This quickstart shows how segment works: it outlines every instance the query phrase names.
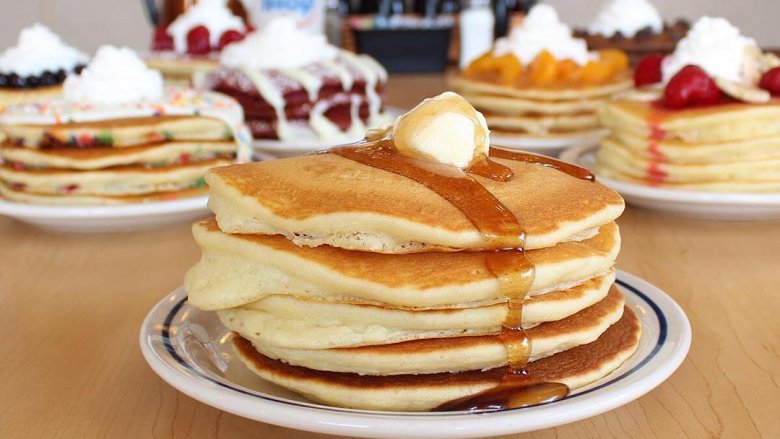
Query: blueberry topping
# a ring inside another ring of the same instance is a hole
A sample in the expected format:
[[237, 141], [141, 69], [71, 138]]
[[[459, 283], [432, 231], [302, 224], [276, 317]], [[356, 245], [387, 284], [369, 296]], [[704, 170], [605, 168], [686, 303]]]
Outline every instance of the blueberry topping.
[[58, 83], [58, 80], [55, 74], [47, 70], [42, 73], [41, 78], [41, 84], [44, 85], [53, 85]]

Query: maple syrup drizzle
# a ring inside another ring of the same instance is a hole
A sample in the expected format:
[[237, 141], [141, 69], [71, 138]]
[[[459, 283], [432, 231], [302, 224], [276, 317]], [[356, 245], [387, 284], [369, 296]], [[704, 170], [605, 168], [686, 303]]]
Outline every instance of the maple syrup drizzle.
[[[462, 212], [479, 231], [485, 243], [487, 269], [498, 279], [501, 295], [506, 297], [507, 314], [502, 324], [500, 338], [506, 349], [508, 362], [507, 371], [498, 385], [481, 393], [446, 403], [433, 410], [438, 411], [461, 410], [501, 410], [540, 404], [561, 399], [568, 395], [569, 389], [565, 384], [541, 382], [528, 375], [525, 370], [531, 354], [531, 342], [522, 326], [522, 313], [523, 303], [535, 277], [535, 269], [524, 253], [525, 233], [516, 216], [469, 173], [502, 182], [510, 181], [514, 175], [510, 168], [486, 157], [476, 159], [467, 171], [449, 166], [423, 161], [398, 154], [388, 138], [330, 150], [335, 154], [360, 163], [412, 179], [437, 193]], [[538, 164], [556, 169], [582, 179], [594, 181], [593, 174], [582, 168], [542, 156], [491, 148], [490, 155], [499, 158]]]

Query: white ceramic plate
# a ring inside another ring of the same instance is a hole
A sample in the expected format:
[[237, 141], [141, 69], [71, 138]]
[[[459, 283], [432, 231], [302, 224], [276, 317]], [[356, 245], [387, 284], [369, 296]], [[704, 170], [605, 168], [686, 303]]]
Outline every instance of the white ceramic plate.
[[175, 223], [189, 221], [204, 217], [208, 214], [207, 204], [208, 196], [201, 196], [167, 201], [162, 201], [114, 206], [49, 206], [29, 204], [0, 200], [0, 215], [8, 216], [20, 221], [51, 230], [75, 233], [107, 233], [135, 231], [156, 228]]
[[[619, 192], [627, 202], [639, 207], [657, 210], [692, 218], [711, 220], [763, 220], [780, 218], [780, 194], [742, 193], [712, 192], [659, 188], [601, 177], [597, 175], [599, 181]], [[595, 164], [595, 151], [598, 146], [591, 145], [571, 148], [559, 156], [562, 160], [592, 169]]]
[[[298, 156], [303, 155], [337, 146], [356, 142], [362, 140], [362, 136], [353, 139], [347, 138], [343, 138], [335, 140], [324, 140], [316, 138], [301, 140], [290, 140], [286, 141], [262, 139], [253, 141], [253, 153], [255, 160], [265, 160], [279, 158]], [[388, 121], [392, 121], [396, 117], [406, 112], [405, 110], [394, 107], [385, 107], [383, 114], [388, 116]]]
[[691, 330], [685, 313], [668, 295], [647, 282], [627, 273], [618, 272], [617, 282], [626, 297], [626, 301], [641, 321], [643, 332], [637, 352], [621, 367], [602, 379], [573, 393], [563, 400], [539, 406], [479, 414], [464, 412], [438, 413], [411, 413], [352, 410], [316, 404], [261, 379], [245, 368], [232, 351], [229, 332], [213, 312], [203, 312], [189, 305], [185, 290], [179, 289], [170, 294], [153, 308], [144, 321], [140, 334], [140, 344], [143, 355], [154, 371], [175, 388], [195, 399], [224, 411], [255, 420], [291, 428], [322, 433], [372, 438], [407, 438], [420, 437], [453, 439], [502, 435], [542, 429], [572, 422], [606, 412], [640, 397], [660, 384], [674, 372], [686, 356], [691, 342]]
[[534, 152], [551, 156], [556, 157], [569, 147], [596, 145], [604, 138], [606, 132], [600, 132], [576, 137], [559, 138], [531, 137], [515, 137], [491, 133], [490, 138], [491, 144], [509, 149], [514, 149]]

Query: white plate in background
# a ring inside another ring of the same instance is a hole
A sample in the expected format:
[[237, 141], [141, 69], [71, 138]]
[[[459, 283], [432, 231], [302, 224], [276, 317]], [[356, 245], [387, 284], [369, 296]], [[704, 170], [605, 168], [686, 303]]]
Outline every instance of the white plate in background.
[[[767, 220], [780, 218], [780, 193], [741, 193], [700, 191], [654, 187], [602, 177], [597, 175], [597, 180], [619, 192], [627, 202], [635, 206], [656, 210], [691, 218], [711, 220]], [[585, 145], [569, 149], [559, 156], [562, 160], [594, 170], [597, 145]]]
[[0, 199], [0, 214], [49, 230], [76, 233], [105, 233], [126, 232], [151, 229], [181, 222], [190, 222], [196, 219], [206, 217], [209, 213], [207, 207], [208, 195], [165, 201], [161, 201], [111, 206], [56, 206], [21, 203]]

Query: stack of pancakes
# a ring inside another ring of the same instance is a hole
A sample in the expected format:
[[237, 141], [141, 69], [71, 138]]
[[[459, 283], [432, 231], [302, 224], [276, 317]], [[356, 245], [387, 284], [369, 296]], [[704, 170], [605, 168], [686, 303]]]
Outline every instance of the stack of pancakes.
[[134, 104], [129, 106], [101, 107], [68, 103], [58, 100], [7, 108], [0, 116], [0, 137], [6, 137], [0, 145], [0, 195], [13, 201], [43, 204], [121, 204], [154, 200], [168, 200], [205, 193], [204, 173], [211, 167], [233, 163], [240, 148], [248, 150], [249, 138], [241, 124], [241, 108], [227, 97], [186, 90], [169, 91], [164, 102]]
[[368, 126], [375, 126], [384, 121], [382, 111], [387, 74], [383, 67], [366, 55], [357, 55], [342, 50], [334, 60], [316, 62], [297, 68], [256, 70], [248, 68], [235, 68], [223, 67], [207, 75], [205, 87], [232, 96], [243, 105], [247, 123], [255, 139], [273, 139], [284, 140], [360, 138]]
[[[503, 276], [495, 275], [487, 260], [496, 253], [466, 214], [435, 192], [414, 180], [331, 152], [322, 154], [211, 169], [205, 178], [211, 189], [210, 205], [217, 219], [196, 223], [192, 229], [204, 256], [188, 273], [185, 282], [191, 305], [215, 312], [234, 335], [234, 346], [240, 359], [262, 378], [292, 390], [312, 400], [336, 406], [376, 410], [427, 411], [445, 403], [494, 388], [506, 374], [510, 349], [500, 336], [508, 311]], [[639, 323], [614, 285], [614, 263], [620, 247], [620, 235], [615, 221], [625, 206], [618, 194], [598, 183], [576, 178], [552, 167], [515, 160], [491, 158], [512, 170], [514, 176], [508, 183], [468, 174], [525, 228], [525, 254], [536, 271], [523, 302], [522, 325], [530, 342], [526, 372], [537, 381], [562, 383], [573, 389], [597, 380], [622, 364], [635, 351], [640, 333]], [[465, 175], [460, 169], [447, 166], [446, 175]]]
[[780, 115], [780, 103], [774, 100], [764, 104], [735, 102], [706, 107], [673, 110], [667, 109], [657, 102], [643, 102], [621, 99], [609, 103], [600, 113], [602, 122], [613, 131], [611, 136], [604, 140], [597, 157], [597, 173], [609, 178], [660, 187], [727, 192], [767, 192], [780, 190], [780, 124], [776, 123]]
[[525, 86], [511, 86], [459, 76], [451, 81], [451, 85], [484, 115], [493, 134], [520, 139], [549, 139], [564, 140], [573, 138], [596, 137], [605, 133], [598, 120], [597, 111], [612, 95], [630, 88], [632, 83], [628, 71], [604, 84], [572, 86], [561, 85], [541, 88], [529, 84]]

